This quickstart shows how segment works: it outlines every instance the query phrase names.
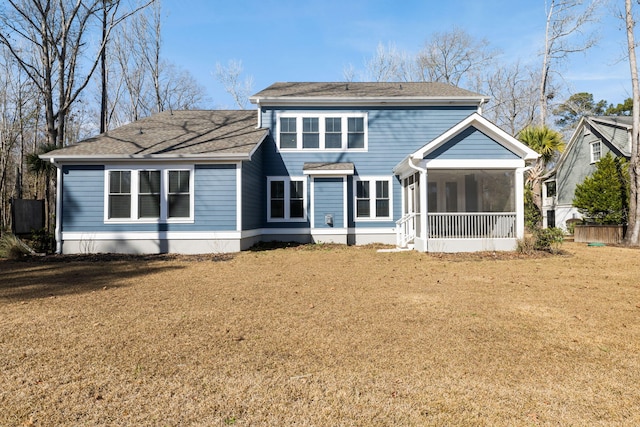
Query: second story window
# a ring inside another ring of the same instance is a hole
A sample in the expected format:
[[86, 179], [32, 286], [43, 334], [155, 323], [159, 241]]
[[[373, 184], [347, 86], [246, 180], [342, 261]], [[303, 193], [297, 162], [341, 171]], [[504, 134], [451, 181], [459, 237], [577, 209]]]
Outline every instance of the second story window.
[[297, 148], [297, 133], [296, 118], [280, 118], [280, 148]]
[[368, 147], [367, 140], [367, 114], [362, 112], [342, 113], [310, 113], [281, 113], [276, 121], [277, 127], [274, 133], [277, 137], [277, 145], [279, 150], [288, 151], [345, 151], [349, 150], [360, 151], [366, 151]]
[[601, 143], [602, 142], [599, 141], [591, 143], [591, 163], [595, 163], [595, 162], [599, 161], [602, 156], [601, 145]]
[[363, 118], [348, 118], [348, 148], [364, 148], [364, 122]]
[[318, 126], [319, 118], [309, 118], [305, 117], [303, 120], [303, 138], [302, 142], [303, 148], [319, 148], [319, 124]]

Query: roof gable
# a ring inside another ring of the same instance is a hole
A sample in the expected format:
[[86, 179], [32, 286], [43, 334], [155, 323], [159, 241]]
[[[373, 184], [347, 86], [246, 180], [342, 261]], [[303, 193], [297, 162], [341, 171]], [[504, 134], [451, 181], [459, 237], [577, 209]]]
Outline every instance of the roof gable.
[[425, 159], [511, 159], [521, 158], [508, 148], [500, 144], [480, 131], [474, 126], [469, 126], [446, 142], [426, 155]]
[[[520, 158], [524, 160], [536, 160], [540, 155], [477, 113], [474, 113], [411, 155], [412, 159], [419, 160], [433, 158], [437, 155], [442, 155], [448, 148], [452, 148], [465, 141], [459, 148], [469, 148], [469, 144], [479, 141], [485, 144], [490, 141], [501, 146], [503, 150], [491, 150], [503, 157], [507, 153], [511, 153], [508, 158]], [[467, 141], [467, 136], [475, 136]]]

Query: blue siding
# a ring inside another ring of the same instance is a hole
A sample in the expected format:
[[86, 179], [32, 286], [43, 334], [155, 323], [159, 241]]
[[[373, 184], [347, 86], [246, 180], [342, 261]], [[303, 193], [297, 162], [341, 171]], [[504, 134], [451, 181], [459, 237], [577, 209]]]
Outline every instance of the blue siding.
[[195, 165], [195, 224], [189, 226], [189, 231], [220, 230], [236, 230], [237, 193], [236, 188], [236, 165]]
[[333, 228], [341, 228], [345, 227], [344, 216], [344, 184], [342, 178], [316, 178], [314, 181], [314, 227], [319, 228], [332, 228], [325, 223], [325, 215], [329, 214], [333, 216]]
[[104, 225], [104, 166], [63, 166], [62, 171], [62, 231], [100, 231]]
[[480, 131], [474, 127], [469, 127], [426, 156], [427, 159], [517, 159], [520, 157], [515, 154]]
[[194, 223], [190, 224], [161, 223], [145, 224], [104, 224], [104, 166], [63, 166], [62, 232], [109, 232], [162, 231], [224, 231], [236, 229], [236, 165], [196, 165], [194, 175], [194, 191], [195, 203]]
[[243, 162], [242, 169], [242, 226], [243, 230], [249, 230], [263, 227], [266, 217], [266, 180], [263, 171], [263, 146], [261, 145], [256, 151], [252, 157], [251, 161]]
[[[264, 143], [264, 172], [266, 176], [301, 176], [304, 162], [353, 162], [355, 166], [355, 174], [362, 175], [391, 176], [393, 168], [409, 154], [416, 151], [476, 111], [476, 106], [432, 106], [430, 107], [396, 107], [363, 109], [359, 108], [314, 108], [289, 110], [289, 109], [266, 108], [262, 109], [262, 120], [263, 126], [272, 128], [272, 135]], [[277, 152], [275, 143], [276, 115], [280, 112], [293, 113], [312, 110], [322, 112], [333, 111], [339, 113], [361, 112], [366, 111], [368, 115], [368, 150], [364, 152], [345, 151], [341, 152]], [[396, 220], [401, 212], [401, 188], [398, 180], [393, 180], [393, 212]], [[394, 222], [360, 222], [356, 225], [364, 227], [384, 227], [395, 226]], [[352, 219], [352, 209], [349, 208], [349, 226], [356, 226]], [[352, 204], [352, 196], [348, 197], [348, 205]], [[300, 227], [305, 225], [298, 223]]]

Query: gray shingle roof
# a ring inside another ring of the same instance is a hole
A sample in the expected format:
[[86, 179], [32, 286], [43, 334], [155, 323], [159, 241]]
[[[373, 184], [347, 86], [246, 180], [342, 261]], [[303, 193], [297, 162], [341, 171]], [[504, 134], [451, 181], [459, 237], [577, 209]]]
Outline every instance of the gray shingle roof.
[[428, 99], [437, 98], [487, 98], [482, 95], [444, 83], [436, 82], [399, 82], [395, 83], [375, 82], [327, 82], [323, 83], [315, 82], [278, 82], [250, 97], [253, 103], [258, 99], [271, 98], [289, 99], [304, 98], [420, 98]]
[[267, 135], [269, 130], [256, 128], [257, 122], [257, 112], [253, 110], [228, 111], [224, 110], [194, 110], [190, 111], [166, 111], [131, 123], [64, 148], [52, 151], [40, 157], [57, 159], [74, 158], [139, 158], [162, 157], [173, 158], [190, 157], [219, 158], [248, 156]]
[[629, 133], [632, 127], [632, 117], [624, 116], [591, 116], [586, 118], [594, 128], [623, 155], [627, 157], [631, 156], [629, 140]]
[[303, 172], [308, 174], [319, 173], [324, 173], [339, 172], [351, 175], [354, 173], [354, 164], [351, 162], [305, 162], [303, 165]]

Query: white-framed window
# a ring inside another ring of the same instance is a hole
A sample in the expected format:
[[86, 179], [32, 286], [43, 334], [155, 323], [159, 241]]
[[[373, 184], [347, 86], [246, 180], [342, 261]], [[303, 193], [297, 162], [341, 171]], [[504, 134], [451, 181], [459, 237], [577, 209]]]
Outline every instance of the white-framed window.
[[391, 220], [393, 217], [393, 203], [392, 196], [393, 192], [392, 177], [354, 177], [354, 186], [353, 190], [354, 198], [354, 209], [356, 221], [379, 220]]
[[305, 177], [267, 177], [267, 220], [270, 222], [278, 222], [289, 221], [293, 222], [300, 221], [305, 221], [307, 218], [307, 189]]
[[595, 141], [597, 142], [592, 142], [590, 145], [591, 159], [591, 163], [595, 163], [595, 162], [599, 161], [602, 156], [601, 142], [599, 141]]
[[190, 166], [186, 167], [160, 166], [152, 168], [124, 167], [110, 166], [105, 169], [105, 222], [127, 223], [189, 222], [194, 222], [194, 189], [193, 174], [194, 168]]
[[328, 112], [326, 113], [282, 113], [277, 115], [276, 124], [276, 142], [280, 151], [366, 151], [368, 147], [367, 113], [348, 113]]

